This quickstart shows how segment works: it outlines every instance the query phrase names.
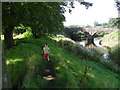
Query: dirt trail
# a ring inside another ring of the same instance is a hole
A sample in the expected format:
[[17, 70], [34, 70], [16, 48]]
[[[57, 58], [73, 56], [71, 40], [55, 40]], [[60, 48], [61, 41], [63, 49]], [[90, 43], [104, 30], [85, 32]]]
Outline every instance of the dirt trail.
[[43, 70], [43, 78], [48, 81], [48, 84], [44, 87], [47, 88], [52, 88], [54, 86], [55, 78], [55, 73], [54, 66], [52, 62], [53, 61], [45, 61], [46, 65]]
[[46, 86], [43, 88], [53, 88], [54, 87], [55, 79], [56, 79], [56, 75], [53, 62], [51, 61], [44, 60], [45, 66], [40, 69], [40, 72], [37, 72], [37, 75], [39, 75], [43, 77], [43, 79], [47, 80], [48, 82]]
[[[43, 59], [44, 64], [46, 65], [44, 67], [41, 68], [40, 72], [37, 72], [38, 75], [42, 76], [44, 80], [44, 79], [48, 81], [47, 85], [45, 86], [45, 88], [53, 88], [54, 87], [55, 77], [56, 77], [55, 69], [54, 69], [54, 63], [52, 62], [52, 60], [49, 61], [48, 60], [45, 60]], [[35, 44], [36, 46], [37, 44]], [[51, 59], [51, 58], [50, 59]]]

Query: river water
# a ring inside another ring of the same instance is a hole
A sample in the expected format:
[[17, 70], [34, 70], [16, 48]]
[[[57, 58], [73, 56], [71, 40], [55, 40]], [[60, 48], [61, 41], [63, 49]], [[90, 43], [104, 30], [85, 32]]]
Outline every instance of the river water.
[[[93, 52], [93, 50], [92, 49], [97, 47], [98, 48], [102, 50], [104, 50], [101, 44], [99, 43], [103, 40], [100, 38], [94, 38], [94, 45], [86, 46], [85, 47], [85, 42], [78, 42], [77, 44], [79, 45], [88, 49], [88, 51]], [[102, 55], [100, 55], [104, 60], [108, 61], [109, 59], [109, 54], [106, 50]], [[87, 48], [87, 47], [88, 47], [89, 48]]]

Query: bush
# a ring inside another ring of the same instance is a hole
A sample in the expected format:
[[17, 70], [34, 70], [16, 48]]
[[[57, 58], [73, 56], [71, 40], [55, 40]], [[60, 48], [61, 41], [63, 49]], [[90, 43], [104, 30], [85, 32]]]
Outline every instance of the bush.
[[[73, 74], [72, 73], [71, 69], [67, 66], [69, 65], [65, 63], [67, 62], [64, 62], [66, 61], [64, 57], [63, 59], [61, 58], [56, 58], [59, 56], [55, 56], [53, 57], [52, 55], [51, 59], [52, 57], [53, 64], [51, 65], [55, 64], [54, 65], [56, 76], [57, 77], [54, 84], [53, 88], [63, 88], [61, 87], [68, 88], [74, 88], [78, 87], [77, 84], [78, 84], [75, 79]], [[62, 59], [63, 61], [61, 61]]]
[[[72, 53], [77, 55], [82, 59], [93, 61], [99, 62], [103, 64], [104, 67], [116, 73], [119, 73], [120, 71], [117, 66], [116, 66], [113, 64], [109, 62], [104, 62], [104, 61], [101, 56], [97, 55], [94, 53], [89, 52], [81, 47], [82, 46], [78, 46], [70, 41], [66, 41], [60, 40], [59, 43], [62, 43], [62, 47], [63, 47], [69, 51], [74, 52]], [[119, 56], [118, 58], [118, 53], [119, 49], [120, 51], [120, 46], [118, 49], [118, 45], [116, 49], [116, 46], [112, 51], [111, 49], [110, 55], [111, 59], [116, 61], [116, 63], [119, 63], [118, 59], [119, 58], [120, 58]]]
[[111, 49], [109, 53], [110, 55], [110, 59], [116, 63], [116, 64], [120, 65], [120, 58], [119, 60], [120, 56], [119, 54], [120, 50], [120, 46], [118, 45], [115, 46], [115, 47]]
[[24, 33], [24, 37], [27, 38], [32, 37], [32, 32], [30, 31], [28, 31]]
[[64, 47], [68, 50], [71, 51], [71, 49], [74, 44], [73, 42], [66, 40], [62, 43], [64, 43]]
[[69, 51], [71, 51], [75, 54], [79, 56], [84, 59], [95, 61], [100, 62], [102, 61], [102, 59], [99, 55], [98, 57], [97, 55], [90, 52], [89, 52], [81, 47], [82, 46], [77, 46], [77, 45], [70, 41], [65, 41], [61, 40], [59, 41], [60, 45], [61, 46], [62, 46], [68, 50]]
[[104, 61], [103, 66], [107, 68], [115, 73], [120, 73], [120, 71], [119, 67], [109, 62], [105, 62]]

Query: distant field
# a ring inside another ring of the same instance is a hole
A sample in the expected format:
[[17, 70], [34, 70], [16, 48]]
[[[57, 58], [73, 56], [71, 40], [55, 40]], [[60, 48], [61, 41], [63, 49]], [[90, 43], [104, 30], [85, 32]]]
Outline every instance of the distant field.
[[1, 35], [1, 40], [4, 40], [4, 35]]
[[[12, 38], [15, 38], [13, 39], [19, 38], [23, 38], [23, 35], [19, 34], [21, 35], [18, 35]], [[1, 40], [4, 40], [4, 35], [1, 35]]]

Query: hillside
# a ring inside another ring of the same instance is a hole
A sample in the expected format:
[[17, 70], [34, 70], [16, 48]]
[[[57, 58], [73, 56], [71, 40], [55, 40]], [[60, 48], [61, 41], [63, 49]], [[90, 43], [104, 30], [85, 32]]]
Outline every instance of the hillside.
[[120, 36], [119, 38], [120, 34], [120, 31], [118, 30], [116, 31], [109, 33], [111, 34], [105, 35], [102, 39], [101, 44], [102, 46], [107, 48], [109, 52], [110, 55], [109, 56], [110, 58], [113, 62], [114, 63], [118, 65], [119, 67], [120, 65], [120, 58], [119, 60], [120, 56], [119, 54], [120, 50], [120, 44], [119, 46], [120, 42]]
[[[119, 26], [119, 19], [112, 19], [106, 22], [104, 19], [105, 18], [101, 19], [103, 23], [99, 24], [96, 20], [98, 18], [93, 18], [95, 22], [94, 25], [98, 27], [93, 27], [89, 25], [91, 22], [84, 23], [86, 18], [89, 20], [89, 17], [84, 17], [83, 21], [77, 22], [81, 16], [69, 18], [69, 15], [65, 15], [66, 13], [71, 14], [74, 12], [74, 8], [76, 8], [80, 5], [84, 5], [87, 9], [94, 4], [90, 2], [75, 0], [71, 2], [47, 2], [45, 1], [40, 3], [38, 2], [22, 2], [12, 3], [10, 2], [2, 3], [2, 33], [1, 37], [2, 45], [2, 74], [1, 72], [2, 78], [2, 83], [0, 88], [5, 89], [10, 88], [13, 90], [18, 90], [36, 88], [40, 90], [44, 90], [46, 88], [62, 88], [60, 89], [67, 88], [65, 89], [74, 88], [120, 88], [120, 84], [119, 82], [120, 78], [119, 73], [120, 75], [120, 60], [117, 58], [120, 58], [118, 51], [120, 51], [120, 47], [117, 42], [118, 38], [117, 32], [110, 33], [113, 31], [116, 31]], [[104, 27], [117, 27], [115, 28], [102, 28]], [[75, 22], [73, 22], [72, 18], [76, 18]], [[81, 13], [86, 10], [79, 10]], [[72, 25], [68, 26], [72, 20]], [[89, 16], [89, 14], [85, 13], [85, 16], [87, 15]], [[116, 46], [113, 49], [112, 46]], [[49, 58], [49, 53], [50, 55], [50, 61]], [[76, 4], [79, 3], [79, 5]]]
[[114, 47], [115, 46], [119, 44], [117, 43], [120, 43], [119, 39], [120, 41], [120, 36], [119, 38], [120, 34], [120, 30], [116, 30], [118, 31], [114, 31], [109, 34], [105, 35], [102, 39], [102, 43], [101, 41], [102, 46]]
[[[75, 54], [75, 52], [71, 52], [64, 48], [60, 46], [60, 44], [54, 42], [49, 38], [45, 37], [40, 39], [35, 39], [31, 38], [27, 39], [28, 38], [23, 38], [19, 39], [19, 35], [18, 38], [15, 39], [16, 45], [7, 52], [6, 55], [7, 62], [8, 74], [11, 80], [11, 86], [14, 88], [18, 87], [21, 88], [56, 88], [54, 87], [59, 88], [118, 88], [118, 74], [115, 73], [106, 68], [100, 63], [93, 61], [89, 59], [87, 60], [82, 58]], [[47, 42], [51, 50], [50, 61], [51, 62], [45, 61], [43, 59], [43, 57], [41, 52], [43, 45]], [[47, 80], [50, 78], [44, 75], [46, 74], [44, 70], [48, 69], [49, 68], [51, 77], [54, 80]], [[86, 69], [84, 68], [89, 67]], [[86, 72], [86, 76], [85, 74]]]

